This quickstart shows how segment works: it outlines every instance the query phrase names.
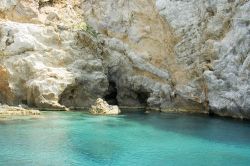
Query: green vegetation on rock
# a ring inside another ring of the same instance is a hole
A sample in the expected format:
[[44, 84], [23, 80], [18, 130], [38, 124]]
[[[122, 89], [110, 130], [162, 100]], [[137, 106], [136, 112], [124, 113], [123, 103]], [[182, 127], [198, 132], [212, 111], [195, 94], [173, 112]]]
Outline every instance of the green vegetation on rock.
[[91, 35], [92, 36], [96, 38], [97, 38], [98, 34], [98, 32], [96, 32], [96, 31], [93, 27], [89, 25], [84, 22], [80, 22], [80, 23], [74, 25], [72, 29], [75, 31], [84, 31]]
[[80, 30], [87, 31], [87, 24], [84, 22], [79, 22], [81, 23], [76, 24], [73, 26], [73, 30], [78, 31]]
[[87, 26], [86, 32], [90, 34], [92, 36], [96, 38], [97, 38], [98, 34], [98, 33], [92, 26], [88, 25]]
[[0, 50], [0, 57], [3, 57], [7, 54], [5, 52]]

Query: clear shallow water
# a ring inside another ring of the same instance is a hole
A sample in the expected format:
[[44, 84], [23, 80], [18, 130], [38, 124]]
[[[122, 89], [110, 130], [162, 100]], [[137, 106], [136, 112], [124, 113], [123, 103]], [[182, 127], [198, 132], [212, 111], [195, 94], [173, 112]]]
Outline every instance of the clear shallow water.
[[11, 120], [0, 120], [0, 166], [5, 165], [9, 166], [14, 165], [37, 165], [42, 166], [53, 165], [57, 166], [80, 165], [102, 166], [106, 165], [123, 166], [141, 166], [153, 165], [157, 166], [174, 165], [188, 165], [192, 166], [196, 165], [203, 166], [224, 165], [228, 166], [233, 165], [250, 165], [250, 123], [248, 122], [227, 119], [211, 118], [205, 116], [172, 114], [130, 114], [115, 116], [93, 116], [79, 112], [43, 112], [43, 118], [35, 119], [30, 118]]

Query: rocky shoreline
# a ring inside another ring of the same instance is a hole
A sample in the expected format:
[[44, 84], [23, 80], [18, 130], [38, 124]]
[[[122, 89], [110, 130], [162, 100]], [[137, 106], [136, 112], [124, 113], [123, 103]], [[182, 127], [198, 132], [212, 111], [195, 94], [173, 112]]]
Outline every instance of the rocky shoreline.
[[73, 107], [91, 107], [99, 97], [105, 99], [109, 105], [113, 105], [133, 107], [145, 107], [166, 112], [174, 111], [179, 112], [211, 113], [216, 115], [250, 119], [250, 47], [249, 20], [250, 2], [239, 0], [232, 1], [222, 0], [215, 1], [211, 0], [204, 1], [154, 0], [145, 1], [131, 0], [122, 0], [118, 1], [106, 0], [83, 1], [77, 0], [34, 0], [30, 1], [22, 0], [2, 0], [0, 8], [0, 103], [17, 106], [23, 104], [30, 107], [63, 110]]
[[3, 116], [25, 116], [36, 115], [40, 115], [40, 111], [38, 110], [31, 109], [27, 108], [27, 109], [20, 107], [16, 107], [4, 105], [0, 105], [0, 117]]

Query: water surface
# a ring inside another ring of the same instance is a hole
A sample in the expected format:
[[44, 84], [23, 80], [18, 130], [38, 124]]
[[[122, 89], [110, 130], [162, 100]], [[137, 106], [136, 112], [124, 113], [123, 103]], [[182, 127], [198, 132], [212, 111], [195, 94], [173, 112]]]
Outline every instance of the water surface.
[[116, 166], [152, 166], [179, 165], [220, 166], [250, 165], [250, 122], [211, 117], [196, 115], [170, 114], [149, 114], [137, 113], [114, 116], [93, 116], [79, 112], [43, 112], [42, 118], [30, 118], [7, 120], [0, 120], [0, 165], [23, 165], [27, 166], [31, 165], [48, 166], [46, 165], [65, 166], [84, 165], [97, 166], [113, 165]]

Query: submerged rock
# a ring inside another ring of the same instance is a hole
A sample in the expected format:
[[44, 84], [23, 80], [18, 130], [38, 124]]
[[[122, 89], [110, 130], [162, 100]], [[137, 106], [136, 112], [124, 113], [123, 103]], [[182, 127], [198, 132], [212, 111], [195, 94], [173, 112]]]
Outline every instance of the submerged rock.
[[31, 109], [27, 109], [20, 107], [13, 107], [5, 105], [3, 105], [1, 106], [0, 104], [0, 116], [20, 116], [35, 115], [40, 115], [40, 111], [38, 110]]
[[94, 114], [105, 115], [116, 115], [120, 113], [121, 113], [121, 112], [118, 106], [109, 105], [107, 102], [100, 98], [99, 97], [96, 101], [95, 105], [91, 106], [90, 111], [90, 113]]

